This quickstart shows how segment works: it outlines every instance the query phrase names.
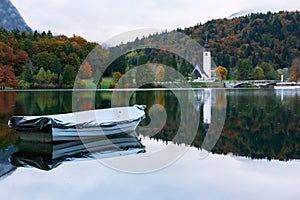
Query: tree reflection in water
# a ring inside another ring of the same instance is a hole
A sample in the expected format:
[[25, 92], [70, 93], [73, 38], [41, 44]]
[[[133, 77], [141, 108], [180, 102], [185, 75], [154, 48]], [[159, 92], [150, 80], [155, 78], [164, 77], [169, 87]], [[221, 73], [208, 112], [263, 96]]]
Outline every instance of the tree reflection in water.
[[[174, 94], [170, 91], [136, 91], [129, 97], [128, 92], [124, 91], [118, 94], [119, 98], [124, 98], [129, 99], [129, 104], [144, 104], [148, 106], [146, 112], [148, 116], [152, 105], [156, 104], [160, 105], [155, 112], [166, 112], [166, 122], [162, 124], [157, 123], [160, 130], [157, 134], [143, 132], [138, 133], [142, 136], [144, 135], [156, 140], [171, 141], [178, 144], [186, 143], [187, 140], [194, 139], [191, 145], [197, 148], [209, 148], [213, 147], [211, 151], [217, 154], [226, 154], [230, 153], [239, 156], [245, 156], [254, 159], [273, 159], [286, 161], [300, 158], [300, 95], [298, 90], [285, 92], [268, 89], [265, 90], [261, 89], [211, 90], [211, 104], [212, 110], [220, 111], [215, 116], [217, 120], [212, 120], [209, 126], [209, 131], [203, 122], [204, 96], [204, 90], [200, 89], [195, 92], [195, 96], [187, 97], [194, 99], [194, 107], [200, 114], [198, 132], [195, 138], [189, 134], [189, 129], [185, 130], [185, 136], [174, 138], [180, 125], [181, 116], [179, 103]], [[18, 145], [18, 134], [5, 126], [10, 116], [15, 115], [37, 115], [72, 112], [72, 91], [21, 91], [19, 92], [1, 92], [0, 112], [0, 143], [1, 157], [6, 158], [8, 150]], [[84, 109], [92, 107], [91, 102], [94, 102], [96, 108], [105, 108], [110, 107], [110, 100], [112, 92], [108, 92], [100, 91], [96, 92], [95, 99], [86, 91], [81, 93], [85, 101], [77, 102]], [[221, 113], [226, 113], [224, 127], [218, 119], [222, 118]], [[150, 123], [149, 117], [142, 121], [141, 126], [144, 126]], [[180, 95], [188, 95], [187, 91], [180, 91]], [[207, 134], [211, 135], [208, 139], [204, 139]], [[190, 119], [193, 120], [194, 116], [191, 114]], [[219, 129], [223, 130], [218, 136]], [[157, 113], [157, 116], [164, 116]], [[2, 163], [6, 163], [2, 158]]]

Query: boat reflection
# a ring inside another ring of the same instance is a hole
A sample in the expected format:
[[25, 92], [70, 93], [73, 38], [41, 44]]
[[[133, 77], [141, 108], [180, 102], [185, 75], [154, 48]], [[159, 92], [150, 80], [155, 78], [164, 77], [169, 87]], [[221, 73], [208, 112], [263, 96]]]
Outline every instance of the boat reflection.
[[13, 146], [10, 146], [5, 149], [6, 150], [0, 151], [0, 181], [11, 175], [17, 168], [17, 167], [11, 164], [10, 161], [11, 154], [12, 154], [17, 151], [17, 148]]
[[[15, 151], [6, 151], [1, 157], [6, 157], [1, 160], [1, 167], [4, 163], [10, 165], [13, 170], [14, 167], [32, 167], [44, 170], [50, 170], [55, 168], [65, 162], [86, 159], [97, 159], [108, 158], [133, 154], [145, 153], [145, 147], [141, 143], [135, 132], [129, 134], [125, 133], [109, 136], [105, 136], [83, 140], [78, 140], [58, 142], [53, 143], [21, 139], [15, 148], [14, 146]], [[4, 169], [2, 173], [5, 174], [8, 170]]]

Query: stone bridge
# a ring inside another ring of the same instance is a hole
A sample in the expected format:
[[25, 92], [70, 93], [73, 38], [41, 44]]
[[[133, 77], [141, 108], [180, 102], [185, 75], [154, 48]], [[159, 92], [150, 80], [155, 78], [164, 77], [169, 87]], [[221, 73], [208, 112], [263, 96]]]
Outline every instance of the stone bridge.
[[267, 87], [271, 85], [275, 85], [277, 83], [281, 81], [278, 80], [246, 80], [242, 81], [228, 82], [226, 82], [224, 84], [227, 89], [228, 88], [233, 88], [240, 87], [244, 85], [250, 85], [248, 84], [255, 85], [257, 87], [261, 88], [263, 87]]

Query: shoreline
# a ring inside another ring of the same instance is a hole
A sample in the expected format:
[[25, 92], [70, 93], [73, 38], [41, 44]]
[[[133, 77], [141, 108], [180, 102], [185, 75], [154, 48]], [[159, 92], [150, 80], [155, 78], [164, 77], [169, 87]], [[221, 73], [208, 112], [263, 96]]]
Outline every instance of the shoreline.
[[208, 89], [219, 90], [223, 89], [228, 90], [267, 90], [282, 91], [280, 90], [287, 91], [298, 91], [298, 89], [290, 88], [281, 88], [279, 89], [273, 88], [245, 87], [235, 88], [215, 87], [204, 87], [184, 88], [175, 88], [169, 87], [171, 88], [128, 88], [108, 89], [19, 89], [13, 90], [15, 89], [4, 90], [0, 90], [0, 92], [40, 92], [63, 91], [69, 92], [74, 91], [80, 92], [91, 91], [89, 92], [98, 91], [110, 92], [119, 91], [166, 91], [168, 90], [181, 91], [188, 90], [186, 91], [195, 90], [199, 90]]

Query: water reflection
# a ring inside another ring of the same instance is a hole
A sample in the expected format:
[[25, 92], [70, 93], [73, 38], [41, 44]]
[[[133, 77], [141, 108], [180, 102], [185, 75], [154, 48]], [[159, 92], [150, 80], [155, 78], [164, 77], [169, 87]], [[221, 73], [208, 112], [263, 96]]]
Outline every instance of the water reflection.
[[281, 101], [284, 101], [285, 98], [292, 98], [290, 97], [300, 99], [300, 90], [294, 89], [277, 89], [276, 91], [276, 95], [281, 97]]
[[[192, 145], [202, 149], [211, 149], [213, 146], [212, 152], [218, 154], [225, 154], [232, 153], [233, 155], [244, 156], [254, 159], [263, 159], [261, 158], [282, 160], [286, 161], [300, 158], [299, 134], [300, 132], [300, 102], [298, 93], [284, 93], [284, 102], [281, 101], [281, 96], [278, 96], [275, 90], [259, 90], [255, 89], [253, 90], [199, 90], [195, 91], [195, 108], [201, 112], [198, 133]], [[178, 128], [180, 120], [179, 110], [180, 106], [170, 93], [167, 93], [165, 97], [165, 108], [168, 114], [168, 118], [166, 124], [160, 132], [151, 137], [158, 140], [171, 141], [180, 144], [185, 143], [185, 137], [189, 137], [187, 132], [185, 136], [179, 140], [173, 140], [174, 134]], [[221, 121], [223, 113], [226, 113], [226, 119], [223, 125]], [[215, 110], [214, 120], [210, 119], [213, 110]], [[223, 134], [219, 134], [221, 129]]]
[[[8, 105], [12, 107], [1, 110], [0, 117], [0, 148], [0, 184], [2, 198], [19, 199], [38, 199], [42, 198], [55, 199], [92, 199], [99, 198], [99, 194], [105, 199], [121, 199], [130, 191], [133, 198], [156, 199], [193, 199], [201, 197], [205, 199], [298, 199], [300, 194], [298, 188], [300, 178], [299, 174], [300, 162], [291, 160], [300, 158], [300, 108], [299, 93], [283, 93], [283, 101], [280, 92], [273, 90], [261, 90], [237, 89], [221, 91], [211, 90], [211, 121], [208, 132], [205, 127], [204, 106], [204, 90], [196, 90], [195, 95], [188, 98], [194, 100], [194, 107], [200, 114], [198, 133], [192, 144], [195, 148], [191, 148], [180, 160], [170, 167], [156, 173], [139, 176], [130, 175], [116, 172], [100, 165], [98, 161], [89, 158], [89, 152], [83, 150], [81, 159], [88, 160], [84, 162], [74, 162], [62, 165], [49, 172], [14, 166], [11, 161], [15, 160], [16, 165], [27, 166], [45, 166], [49, 169], [55, 167], [57, 163], [77, 160], [79, 155], [74, 152], [70, 157], [59, 157], [67, 150], [57, 151], [64, 144], [44, 144], [47, 148], [40, 143], [24, 141], [19, 141], [18, 134], [4, 126], [11, 115], [47, 114], [71, 112], [72, 104], [70, 97], [73, 93], [52, 91], [47, 94], [31, 92], [16, 92], [14, 97], [7, 97], [11, 93], [6, 93], [1, 100], [3, 105]], [[154, 104], [159, 104], [163, 106], [168, 114], [166, 122], [158, 134], [142, 137], [141, 143], [146, 146], [147, 153], [138, 155], [143, 156], [169, 146], [175, 148], [184, 148], [184, 140], [177, 140], [177, 144], [170, 142], [174, 137], [174, 132], [179, 128], [180, 112], [180, 105], [171, 91], [138, 91], [131, 96], [130, 104], [145, 104], [149, 107], [146, 111], [149, 115], [149, 108]], [[203, 160], [199, 160], [199, 149], [204, 147], [204, 139], [207, 134], [213, 135], [213, 124], [219, 121], [213, 119], [214, 111], [226, 109], [226, 118], [222, 132], [216, 144], [212, 150], [214, 154]], [[111, 92], [101, 92], [96, 93], [95, 107], [100, 108], [110, 107], [110, 100]], [[36, 162], [37, 158], [44, 159], [43, 164]], [[273, 159], [271, 161], [257, 160], [261, 158]], [[82, 146], [79, 144], [74, 146], [80, 151]], [[147, 125], [149, 118], [143, 121], [143, 125]], [[183, 90], [180, 95], [188, 95]], [[288, 162], [282, 162], [278, 160], [288, 160]], [[52, 98], [50, 103], [47, 98]], [[51, 158], [60, 158], [56, 160]]]
[[0, 153], [0, 181], [11, 175], [17, 168], [17, 167], [12, 164], [11, 164], [10, 160], [11, 154], [12, 154], [17, 151], [17, 148], [14, 146], [10, 146], [5, 149], [6, 150], [1, 150]]
[[219, 139], [222, 132], [222, 129], [224, 125], [224, 121], [226, 116], [226, 111], [227, 103], [226, 94], [224, 89], [213, 90], [213, 89], [208, 88], [201, 90], [195, 90], [195, 106], [199, 112], [203, 112], [202, 119], [202, 123], [199, 125], [198, 134], [195, 139], [193, 145], [195, 144], [195, 140], [199, 142], [199, 146], [200, 148], [210, 152], [214, 147]]
[[[103, 137], [92, 138], [87, 140], [79, 140], [50, 143], [41, 142], [39, 138], [29, 137], [24, 138], [28, 140], [21, 139], [15, 146], [10, 146], [0, 152], [0, 160], [1, 164], [0, 173], [0, 177], [5, 177], [9, 175], [18, 167], [32, 167], [44, 170], [50, 170], [55, 168], [64, 162], [73, 161], [80, 159], [92, 159], [96, 158], [99, 159], [116, 157], [133, 154], [145, 153], [145, 148], [138, 137], [137, 137], [135, 132], [129, 133], [131, 134], [126, 133]], [[51, 133], [42, 133], [47, 134], [51, 135]], [[26, 134], [31, 134], [27, 132]]]
[[[143, 127], [150, 123], [150, 108], [154, 105], [162, 105], [156, 110], [155, 115], [157, 120], [158, 130], [156, 134], [151, 134], [137, 130], [138, 134], [152, 139], [170, 142], [177, 144], [189, 144], [187, 141], [193, 140], [192, 146], [197, 148], [208, 149], [212, 148], [212, 152], [218, 154], [226, 154], [231, 153], [235, 155], [249, 157], [255, 159], [268, 158], [266, 159], [288, 160], [300, 158], [300, 110], [299, 91], [290, 92], [277, 90], [265, 89], [242, 89], [230, 90], [200, 89], [195, 91], [195, 96], [190, 96], [187, 98], [194, 100], [194, 109], [200, 113], [199, 124], [197, 134], [195, 138], [186, 130], [184, 135], [175, 138], [181, 119], [180, 105], [175, 95], [170, 91], [159, 90], [157, 91], [136, 91], [129, 97], [130, 92], [122, 91], [118, 93], [120, 99], [124, 98], [129, 99], [129, 104], [143, 104], [147, 105], [146, 113], [149, 115], [141, 124]], [[37, 115], [72, 112], [72, 91], [42, 91], [38, 92], [28, 91], [22, 91], [20, 92], [0, 92], [1, 97], [0, 108], [0, 122], [3, 124], [0, 127], [0, 149], [3, 150], [11, 146], [15, 146], [18, 136], [9, 129], [4, 127], [11, 115]], [[95, 95], [94, 103], [96, 108], [105, 108], [110, 107], [110, 100], [112, 92], [97, 91]], [[86, 109], [91, 107], [90, 93], [86, 91], [78, 91], [78, 95], [86, 99], [84, 102], [78, 101], [77, 103], [80, 109]], [[177, 95], [187, 96], [192, 93], [185, 91], [178, 91]], [[167, 114], [165, 122], [159, 116], [163, 116], [163, 110], [158, 110], [163, 107]], [[227, 116], [223, 125], [222, 120], [224, 112]], [[193, 120], [195, 118], [192, 113], [189, 119]], [[122, 104], [121, 99], [118, 103]]]
[[222, 154], [230, 152], [236, 155], [249, 157], [257, 159], [263, 158], [283, 160], [300, 159], [299, 139], [300, 135], [300, 114], [299, 99], [295, 96], [285, 95], [285, 102], [281, 102], [281, 97], [276, 95], [276, 91], [272, 90], [239, 90], [235, 91], [229, 91], [227, 95], [228, 101], [226, 120], [221, 137], [213, 150], [216, 153]]

